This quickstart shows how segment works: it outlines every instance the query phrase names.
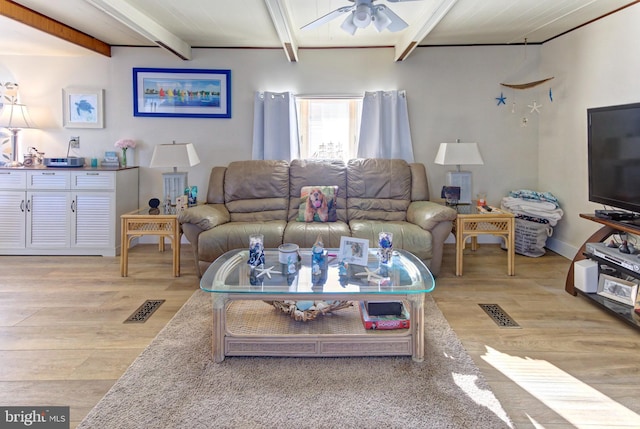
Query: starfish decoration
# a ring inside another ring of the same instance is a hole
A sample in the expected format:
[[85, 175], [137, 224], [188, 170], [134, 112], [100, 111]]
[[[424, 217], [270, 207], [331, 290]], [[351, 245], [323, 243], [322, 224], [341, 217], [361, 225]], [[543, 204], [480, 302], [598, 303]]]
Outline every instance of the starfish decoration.
[[271, 278], [271, 274], [283, 274], [279, 271], [274, 271], [275, 266], [270, 266], [272, 267], [260, 269], [260, 273], [256, 275], [256, 278], [258, 278], [266, 274], [268, 278]]
[[366, 276], [367, 277], [367, 281], [378, 280], [382, 280], [386, 278], [378, 274], [378, 269], [372, 271], [367, 267], [365, 267], [365, 272], [361, 272], [354, 275], [358, 277], [362, 277]]
[[528, 106], [531, 110], [530, 113], [537, 112], [539, 115], [540, 111], [539, 109], [543, 106], [535, 101], [533, 101], [532, 104], [528, 105], [527, 108]]
[[501, 91], [500, 97], [496, 97], [497, 103], [498, 106], [502, 104], [506, 105], [506, 98]]

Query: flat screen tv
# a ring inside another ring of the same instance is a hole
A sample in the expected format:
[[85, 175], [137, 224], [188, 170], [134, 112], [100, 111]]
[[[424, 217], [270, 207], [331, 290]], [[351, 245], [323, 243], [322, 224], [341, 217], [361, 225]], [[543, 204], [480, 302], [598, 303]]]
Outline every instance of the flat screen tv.
[[589, 185], [589, 201], [640, 214], [640, 103], [631, 104], [587, 109], [588, 131], [588, 163]]

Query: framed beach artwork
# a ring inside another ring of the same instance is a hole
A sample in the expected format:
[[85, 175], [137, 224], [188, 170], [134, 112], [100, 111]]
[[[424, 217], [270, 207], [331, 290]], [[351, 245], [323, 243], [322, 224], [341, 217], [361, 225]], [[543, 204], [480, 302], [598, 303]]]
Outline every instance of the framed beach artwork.
[[133, 68], [133, 77], [134, 116], [153, 117], [182, 117], [205, 118], [231, 118], [231, 70], [190, 69]]
[[63, 98], [63, 124], [65, 128], [104, 128], [104, 89], [65, 88], [62, 90]]

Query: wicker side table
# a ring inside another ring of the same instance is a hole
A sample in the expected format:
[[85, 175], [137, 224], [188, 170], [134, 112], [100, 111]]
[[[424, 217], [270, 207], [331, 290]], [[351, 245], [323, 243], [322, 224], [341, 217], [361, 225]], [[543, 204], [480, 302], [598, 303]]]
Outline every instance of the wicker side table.
[[163, 209], [154, 209], [145, 208], [121, 215], [121, 259], [120, 264], [121, 272], [121, 276], [128, 277], [128, 254], [130, 245], [133, 238], [145, 235], [154, 235], [159, 236], [159, 251], [164, 251], [165, 237], [168, 237], [171, 241], [173, 256], [173, 274], [176, 278], [180, 276], [180, 251], [181, 229], [175, 212], [169, 213], [165, 213]]
[[491, 211], [487, 211], [474, 205], [468, 206], [460, 206], [455, 225], [456, 251], [456, 276], [462, 276], [463, 272], [463, 257], [467, 239], [471, 237], [471, 250], [476, 251], [478, 246], [477, 237], [480, 235], [492, 235], [499, 236], [504, 240], [507, 251], [507, 274], [511, 276], [515, 275], [515, 218], [513, 214], [493, 207]]

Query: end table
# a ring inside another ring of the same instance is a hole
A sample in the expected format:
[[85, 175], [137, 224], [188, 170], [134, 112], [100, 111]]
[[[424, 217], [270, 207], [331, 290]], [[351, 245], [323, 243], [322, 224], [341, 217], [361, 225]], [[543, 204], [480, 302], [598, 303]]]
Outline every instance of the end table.
[[176, 278], [180, 276], [180, 250], [181, 230], [176, 212], [173, 208], [167, 212], [162, 208], [153, 209], [145, 208], [124, 214], [121, 217], [121, 276], [128, 277], [128, 254], [130, 245], [133, 238], [145, 235], [155, 235], [159, 236], [159, 251], [164, 251], [165, 237], [170, 238], [173, 254], [173, 274]]
[[463, 272], [463, 257], [467, 238], [471, 238], [471, 248], [473, 251], [477, 250], [477, 235], [494, 235], [499, 236], [504, 240], [507, 251], [507, 274], [511, 276], [515, 275], [515, 216], [511, 213], [497, 208], [491, 207], [491, 211], [486, 210], [473, 204], [469, 205], [459, 205], [457, 208], [458, 213], [454, 228], [455, 228], [456, 250], [456, 276], [462, 276]]

